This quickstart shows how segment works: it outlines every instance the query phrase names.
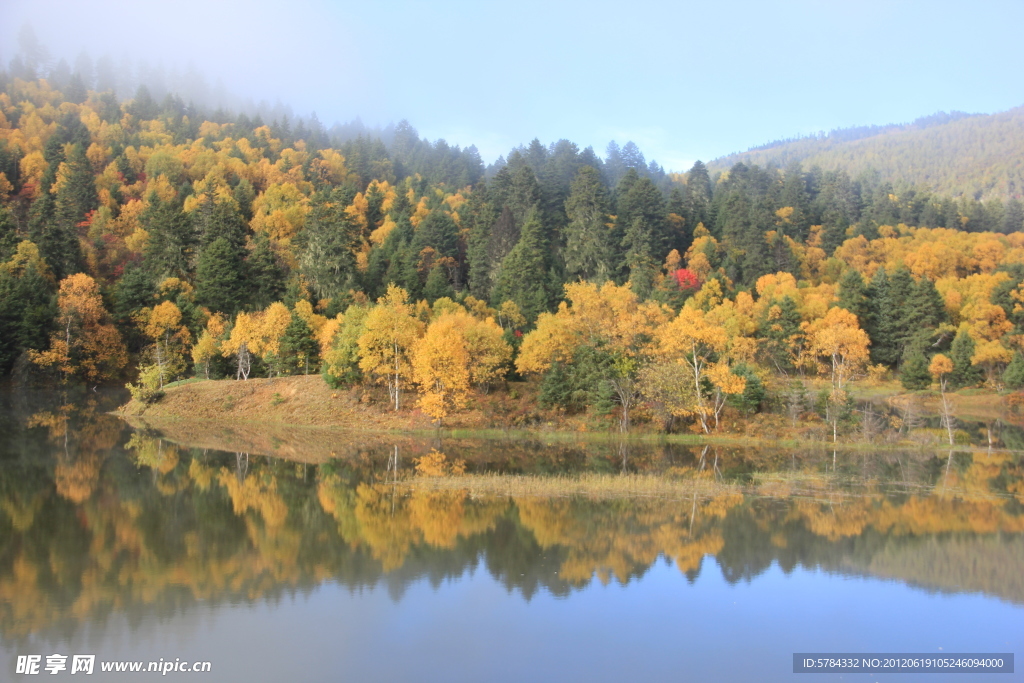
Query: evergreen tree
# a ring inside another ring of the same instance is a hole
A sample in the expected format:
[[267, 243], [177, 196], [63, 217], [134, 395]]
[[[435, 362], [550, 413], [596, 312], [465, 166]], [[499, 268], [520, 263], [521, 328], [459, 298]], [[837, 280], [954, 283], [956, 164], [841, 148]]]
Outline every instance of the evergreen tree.
[[670, 236], [669, 252], [673, 249], [684, 255], [692, 243], [694, 225], [690, 225], [685, 218], [687, 211], [684, 190], [677, 186], [671, 189], [667, 202]]
[[917, 390], [928, 389], [931, 385], [932, 379], [929, 369], [929, 361], [924, 352], [923, 343], [915, 343], [908, 346], [904, 354], [900, 371], [900, 377], [903, 387], [909, 390]]
[[1018, 390], [1024, 388], [1024, 355], [1019, 351], [1015, 352], [1011, 361], [1007, 366], [1002, 375], [1002, 380], [1006, 387], [1013, 390]]
[[189, 279], [196, 242], [191, 221], [181, 210], [176, 200], [163, 201], [155, 192], [151, 192], [148, 199], [149, 205], [141, 217], [142, 226], [149, 234], [144, 254], [144, 265], [157, 281], [170, 277], [177, 277], [185, 280]]
[[688, 173], [685, 197], [685, 204], [686, 210], [684, 216], [686, 223], [691, 231], [701, 222], [710, 230], [714, 228], [711, 215], [712, 193], [712, 185], [706, 166], [698, 159]]
[[58, 136], [54, 135], [47, 144], [47, 155], [53, 159], [41, 178], [39, 195], [32, 205], [29, 214], [29, 238], [39, 246], [40, 254], [53, 271], [58, 281], [81, 270], [82, 258], [77, 225], [83, 218], [78, 216], [76, 200], [80, 198], [79, 188], [70, 188], [68, 178], [59, 189], [56, 198], [51, 190], [57, 179], [55, 167], [63, 161], [63, 151], [53, 151], [50, 143]]
[[95, 187], [95, 178], [83, 144], [79, 143], [72, 146], [66, 162], [66, 175], [59, 187], [56, 200], [56, 218], [65, 221], [72, 230], [85, 219], [87, 214], [98, 207], [98, 198]]
[[889, 334], [895, 345], [895, 354], [897, 359], [901, 359], [906, 348], [911, 339], [920, 329], [913, 326], [913, 312], [912, 302], [913, 296], [917, 289], [917, 284], [909, 270], [906, 266], [901, 265], [893, 273], [889, 280], [887, 306], [890, 312], [890, 323], [892, 327]]
[[609, 261], [611, 252], [607, 193], [602, 184], [598, 171], [590, 166], [583, 166], [571, 183], [570, 194], [564, 205], [569, 222], [565, 230], [565, 243], [564, 254], [566, 273], [569, 278], [600, 282], [610, 279], [612, 271]]
[[847, 310], [856, 315], [862, 327], [866, 324], [869, 314], [869, 303], [866, 295], [867, 287], [859, 271], [851, 267], [846, 269], [840, 279], [838, 285], [838, 306]]
[[788, 220], [786, 234], [799, 242], [805, 241], [808, 235], [810, 224], [808, 218], [810, 210], [810, 202], [807, 190], [807, 183], [799, 162], [794, 162], [785, 170], [784, 181], [780, 201], [781, 207], [791, 207], [793, 211]]
[[477, 298], [485, 301], [489, 299], [491, 284], [490, 276], [491, 268], [488, 251], [491, 228], [498, 216], [490, 200], [486, 181], [481, 181], [474, 188], [468, 201], [466, 214], [469, 223], [467, 251], [469, 283], [470, 293]]
[[57, 314], [56, 298], [53, 283], [39, 271], [35, 263], [30, 261], [17, 273], [6, 269], [0, 270], [0, 374], [7, 374], [19, 356], [28, 349], [40, 350], [45, 348]]
[[254, 247], [246, 263], [246, 269], [248, 276], [248, 306], [256, 310], [265, 308], [275, 301], [279, 301], [284, 297], [286, 273], [279, 263], [266, 235], [261, 234], [256, 238]]
[[945, 304], [934, 283], [928, 277], [922, 277], [916, 284], [907, 303], [908, 313], [906, 322], [908, 330], [913, 331], [921, 329], [934, 329], [947, 320]]
[[652, 291], [654, 279], [657, 273], [658, 266], [652, 255], [652, 246], [653, 238], [649, 229], [649, 224], [640, 216], [635, 217], [625, 233], [622, 245], [626, 247], [625, 260], [625, 266], [628, 270], [630, 286], [639, 299], [647, 299]]
[[439, 264], [430, 269], [423, 291], [424, 298], [431, 304], [438, 299], [443, 297], [454, 298], [455, 294], [453, 289], [450, 284], [446, 268]]
[[[524, 164], [512, 174], [504, 204], [510, 211], [517, 227], [521, 230], [530, 213], [536, 210], [540, 210], [542, 203], [542, 192], [533, 171], [529, 166]], [[541, 211], [540, 221], [544, 221], [545, 217]]]
[[868, 290], [868, 309], [864, 327], [871, 341], [870, 357], [873, 363], [894, 367], [900, 359], [898, 338], [899, 332], [899, 312], [896, 305], [896, 300], [890, 290], [890, 281], [883, 266], [875, 272]]
[[153, 279], [144, 268], [136, 264], [129, 264], [114, 289], [114, 318], [117, 324], [123, 328], [130, 328], [135, 313], [145, 307], [150, 307], [154, 305], [156, 289]]
[[287, 374], [309, 374], [317, 371], [319, 364], [319, 346], [308, 323], [300, 316], [294, 313], [280, 341], [280, 353], [282, 366]]
[[321, 192], [315, 196], [300, 239], [300, 265], [302, 273], [306, 276], [317, 296], [321, 298], [332, 298], [351, 287], [355, 274], [355, 255], [360, 235], [359, 227], [345, 211], [344, 190], [337, 188], [329, 193]]
[[812, 224], [821, 224], [823, 228], [822, 247], [828, 256], [846, 239], [846, 230], [859, 215], [859, 196], [856, 188], [844, 170], [826, 172], [822, 174], [820, 190], [811, 207], [816, 216], [816, 221]]
[[539, 211], [535, 210], [529, 214], [524, 225], [521, 238], [502, 264], [492, 301], [497, 304], [509, 299], [517, 304], [527, 320], [534, 321], [539, 313], [549, 310], [554, 297], [550, 287], [545, 241]]
[[616, 208], [617, 212], [616, 223], [621, 226], [623, 245], [626, 251], [626, 262], [630, 260], [630, 252], [646, 251], [650, 258], [660, 262], [668, 252], [669, 239], [666, 208], [664, 198], [661, 192], [649, 178], [638, 176], [636, 170], [630, 168], [617, 191]]
[[1003, 215], [1002, 223], [999, 229], [1002, 232], [1008, 234], [1024, 230], [1024, 205], [1019, 198], [1013, 197], [1007, 201]]
[[966, 325], [962, 325], [959, 330], [950, 348], [950, 359], [953, 364], [953, 370], [949, 376], [949, 385], [954, 389], [977, 385], [982, 379], [982, 372], [980, 368], [971, 364], [971, 360], [975, 350], [975, 343], [969, 334]]
[[456, 257], [458, 253], [458, 236], [459, 228], [449, 213], [436, 208], [419, 224], [414, 241], [414, 245], [418, 253], [427, 247], [433, 248], [440, 257]]
[[[768, 310], [769, 319], [762, 321], [759, 328], [765, 341], [762, 348], [771, 365], [782, 372], [794, 368], [793, 347], [793, 340], [801, 334], [800, 324], [802, 319], [795, 300], [788, 295], [773, 304]], [[778, 308], [777, 312], [772, 310], [776, 305]]]
[[193, 228], [200, 248], [204, 248], [219, 238], [224, 238], [236, 252], [239, 258], [244, 258], [246, 240], [248, 229], [242, 214], [228, 201], [215, 201], [208, 196], [191, 214]]
[[571, 411], [577, 411], [592, 406], [598, 414], [608, 414], [614, 407], [614, 391], [605, 378], [614, 375], [614, 357], [603, 348], [587, 345], [581, 345], [574, 350], [572, 358], [568, 363], [555, 362], [542, 379], [538, 399], [542, 406], [560, 406]]
[[20, 241], [15, 220], [8, 209], [0, 205], [0, 263], [9, 259], [15, 252]]
[[218, 311], [233, 315], [244, 307], [246, 296], [245, 265], [237, 251], [225, 237], [218, 237], [201, 252], [197, 268], [195, 286], [195, 299], [198, 304], [208, 307], [212, 311]]

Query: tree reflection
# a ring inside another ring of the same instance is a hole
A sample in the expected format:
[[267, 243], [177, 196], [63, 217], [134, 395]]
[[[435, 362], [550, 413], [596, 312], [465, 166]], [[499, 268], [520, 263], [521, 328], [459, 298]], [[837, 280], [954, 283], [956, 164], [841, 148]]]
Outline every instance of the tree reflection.
[[[528, 599], [539, 589], [562, 595], [593, 582], [624, 584], [644, 575], [658, 558], [667, 558], [691, 581], [712, 555], [728, 581], [748, 580], [776, 562], [787, 572], [798, 566], [879, 575], [953, 591], [974, 590], [1023, 603], [1024, 468], [1020, 455], [992, 449], [943, 457], [909, 453], [844, 459], [842, 467], [860, 467], [855, 486], [832, 469], [830, 452], [815, 455], [702, 448], [684, 452], [614, 443], [605, 455], [583, 452], [594, 471], [607, 471], [608, 490], [541, 496], [513, 478], [501, 495], [475, 488], [481, 459], [466, 445], [446, 438], [445, 447], [468, 460], [470, 473], [434, 488], [414, 475], [413, 454], [399, 458], [407, 446], [366, 447], [319, 466], [256, 455], [183, 448], [155, 434], [123, 433], [119, 421], [62, 409], [33, 415], [24, 423], [36, 437], [37, 458], [5, 459], [0, 470], [0, 632], [6, 638], [66, 633], [115, 613], [162, 615], [200, 601], [264, 600], [331, 581], [353, 588], [384, 584], [397, 599], [414, 579], [438, 582], [483, 565], [497, 581]], [[614, 480], [654, 468], [670, 481], [702, 483], [686, 495], [616, 494]], [[556, 453], [538, 456], [550, 463], [581, 458], [573, 448], [561, 446]], [[513, 471], [520, 456], [513, 452], [503, 468]]]

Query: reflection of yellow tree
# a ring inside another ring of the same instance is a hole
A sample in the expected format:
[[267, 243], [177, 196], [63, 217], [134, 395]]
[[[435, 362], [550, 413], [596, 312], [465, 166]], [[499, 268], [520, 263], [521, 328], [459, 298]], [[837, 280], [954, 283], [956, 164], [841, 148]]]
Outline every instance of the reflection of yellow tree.
[[[57, 449], [57, 462], [54, 472], [57, 494], [74, 503], [81, 503], [92, 495], [98, 483], [102, 464], [106, 454], [116, 445], [120, 432], [120, 421], [113, 417], [95, 415], [95, 406], [88, 401], [80, 405], [69, 404], [58, 408], [56, 412], [42, 411], [31, 415], [26, 422], [27, 427], [45, 427], [48, 431], [48, 439]], [[71, 438], [71, 419], [76, 416], [83, 418], [74, 430], [74, 439]]]
[[[342, 542], [376, 559], [387, 572], [403, 567], [421, 548], [456, 549], [463, 540], [486, 534], [502, 520], [518, 524], [523, 535], [564, 557], [558, 578], [579, 585], [592, 579], [628, 581], [661, 557], [672, 558], [681, 572], [696, 571], [705, 555], [720, 553], [730, 537], [726, 518], [771, 537], [772, 546], [781, 547], [804, 532], [831, 544], [873, 531], [892, 539], [1024, 533], [1024, 518], [1007, 505], [1007, 496], [993, 492], [994, 481], [1012, 491], [1020, 491], [1020, 466], [1007, 452], [974, 453], [969, 465], [951, 469], [942, 485], [895, 500], [872, 483], [854, 491], [841, 489], [834, 476], [807, 472], [756, 480], [747, 498], [737, 488], [685, 500], [529, 496], [477, 497], [462, 489], [428, 490], [419, 478], [403, 483], [364, 483], [353, 487], [336, 474], [322, 474], [314, 492], [324, 512], [334, 518]], [[63, 494], [75, 504], [74, 518], [90, 545], [80, 557], [64, 543], [39, 554], [37, 546], [48, 533], [39, 526], [53, 491], [5, 490], [0, 497], [4, 528], [15, 537], [9, 562], [0, 573], [0, 630], [8, 639], [40, 631], [63, 619], [82, 619], [161, 601], [184, 588], [197, 599], [214, 599], [227, 593], [255, 599], [286, 585], [325, 580], [339, 572], [332, 552], [300, 558], [300, 548], [339, 542], [336, 536], [306, 527], [303, 515], [290, 514], [283, 492], [286, 476], [255, 459], [246, 475], [140, 436], [133, 449], [141, 467], [153, 467], [155, 489], [180, 495], [217, 495], [232, 502], [223, 514], [240, 518], [245, 526], [237, 546], [219, 545], [213, 553], [201, 526], [185, 530], [177, 547], [147, 531], [155, 513], [164, 514], [173, 499], [154, 495], [122, 500], [94, 458], [95, 447], [78, 449], [84, 463], [69, 459]], [[73, 470], [97, 466], [92, 495], [75, 494]], [[67, 422], [52, 414], [36, 418], [61, 439]], [[106, 426], [87, 436], [92, 444], [108, 443], [109, 433]], [[71, 604], [57, 601], [57, 595], [73, 595]], [[36, 534], [35, 543], [20, 543], [27, 534]]]

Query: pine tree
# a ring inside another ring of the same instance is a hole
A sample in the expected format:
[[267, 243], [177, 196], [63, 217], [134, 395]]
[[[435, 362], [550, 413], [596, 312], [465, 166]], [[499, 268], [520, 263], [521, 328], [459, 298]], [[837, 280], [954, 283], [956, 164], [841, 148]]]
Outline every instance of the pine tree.
[[280, 355], [282, 366], [287, 374], [309, 374], [317, 371], [319, 364], [319, 346], [308, 323], [299, 315], [293, 312], [292, 318], [280, 340]]
[[676, 250], [681, 254], [685, 254], [692, 243], [694, 225], [689, 224], [686, 219], [687, 210], [683, 188], [676, 186], [670, 191], [667, 203], [668, 216], [671, 237], [669, 247]]
[[870, 355], [873, 363], [894, 367], [899, 360], [898, 345], [898, 313], [893, 296], [890, 291], [890, 283], [884, 267], [880, 267], [876, 272], [868, 289], [868, 311], [867, 318], [863, 327], [868, 334], [871, 341]]
[[765, 340], [764, 349], [766, 354], [776, 368], [782, 370], [788, 370], [794, 367], [793, 343], [801, 333], [800, 323], [802, 319], [795, 300], [790, 296], [786, 295], [781, 300], [774, 302], [772, 308], [778, 307], [777, 316], [770, 308], [768, 312], [771, 319], [763, 320], [759, 326], [762, 336]]
[[869, 304], [866, 294], [867, 288], [861, 275], [855, 268], [848, 268], [839, 279], [838, 306], [847, 310], [856, 315], [862, 327], [867, 324], [869, 313]]
[[458, 235], [459, 229], [451, 215], [441, 209], [434, 209], [419, 225], [413, 242], [418, 253], [428, 247], [433, 248], [440, 257], [454, 257], [458, 255]]
[[616, 208], [617, 212], [616, 222], [621, 224], [625, 248], [630, 249], [627, 234], [638, 218], [643, 224], [642, 231], [646, 234], [651, 256], [659, 261], [668, 253], [669, 237], [667, 221], [667, 212], [663, 195], [648, 177], [640, 177], [634, 169], [629, 170], [617, 190]]
[[455, 294], [450, 284], [446, 268], [439, 264], [431, 269], [428, 275], [426, 283], [423, 290], [423, 295], [430, 304], [442, 297], [454, 298]]
[[486, 181], [481, 181], [474, 187], [468, 202], [467, 218], [469, 222], [467, 252], [467, 258], [469, 262], [469, 285], [470, 293], [477, 298], [485, 301], [489, 299], [491, 284], [490, 275], [491, 267], [488, 251], [491, 228], [498, 216], [490, 200]]
[[653, 282], [657, 272], [657, 264], [651, 254], [653, 250], [652, 245], [653, 240], [647, 223], [641, 216], [634, 218], [623, 239], [623, 246], [627, 247], [625, 258], [625, 265], [628, 270], [631, 289], [641, 299], [648, 299], [653, 287]]
[[786, 168], [780, 201], [781, 207], [791, 207], [793, 211], [788, 220], [786, 234], [799, 242], [805, 241], [808, 235], [810, 224], [808, 218], [810, 203], [807, 191], [807, 181], [798, 162], [793, 162]]
[[1024, 388], [1024, 355], [1019, 351], [1014, 353], [1013, 358], [1004, 371], [1001, 379], [1008, 389], [1018, 390]]
[[191, 221], [181, 210], [176, 200], [163, 201], [155, 192], [151, 192], [148, 199], [149, 205], [141, 217], [142, 226], [149, 234], [144, 254], [144, 265], [156, 280], [161, 280], [167, 277], [176, 277], [188, 280], [190, 276], [196, 241]]
[[953, 369], [949, 376], [949, 384], [954, 389], [977, 385], [982, 379], [982, 370], [976, 366], [972, 365], [971, 360], [975, 350], [975, 343], [969, 334], [966, 325], [962, 325], [959, 330], [950, 348], [950, 359], [953, 365]]
[[314, 199], [300, 239], [300, 268], [319, 298], [331, 298], [346, 290], [351, 286], [355, 273], [355, 253], [359, 239], [359, 227], [345, 211], [345, 203], [342, 189], [338, 188], [329, 193], [319, 192]]
[[195, 290], [195, 299], [198, 304], [208, 307], [212, 311], [233, 315], [244, 307], [246, 296], [245, 265], [237, 251], [225, 237], [219, 237], [201, 251], [196, 273]]
[[945, 304], [934, 283], [927, 277], [922, 277], [916, 284], [908, 302], [909, 311], [907, 322], [908, 328], [912, 330], [927, 329], [935, 329], [947, 319]]
[[698, 159], [687, 174], [687, 180], [685, 201], [686, 211], [685, 215], [686, 225], [691, 226], [691, 230], [701, 222], [710, 230], [714, 227], [711, 214], [712, 194], [712, 186], [706, 166]]
[[[56, 169], [65, 157], [58, 143], [56, 150], [51, 143], [57, 143], [58, 135], [53, 135], [48, 142], [45, 156], [49, 158], [49, 164], [40, 181], [40, 191], [29, 212], [28, 237], [38, 245], [40, 254], [53, 271], [58, 281], [69, 275], [81, 271], [82, 257], [77, 230], [76, 212], [74, 200], [78, 193], [69, 189], [67, 179], [57, 194], [63, 201], [59, 203], [51, 189], [57, 180]], [[61, 210], [58, 214], [58, 203]]]
[[248, 231], [244, 218], [231, 202], [225, 201], [215, 201], [208, 196], [191, 214], [194, 230], [200, 247], [204, 248], [219, 238], [224, 238], [236, 251], [239, 258], [244, 258], [246, 239]]
[[257, 310], [265, 308], [275, 301], [280, 301], [284, 295], [286, 274], [278, 262], [272, 247], [266, 235], [259, 235], [246, 263], [248, 290], [247, 302], [249, 307]]
[[528, 215], [519, 241], [502, 263], [497, 285], [491, 299], [497, 304], [509, 299], [515, 302], [528, 320], [534, 320], [540, 312], [549, 310], [553, 299], [548, 274], [545, 240], [543, 238], [543, 227], [539, 213], [536, 209]]
[[602, 282], [611, 278], [610, 254], [611, 250], [607, 194], [602, 184], [598, 171], [590, 166], [583, 166], [572, 181], [569, 198], [564, 203], [569, 222], [564, 231], [566, 244], [563, 252], [567, 275], [571, 279], [581, 279], [598, 282]]
[[36, 263], [29, 261], [18, 273], [5, 269], [0, 270], [0, 375], [7, 373], [20, 355], [28, 349], [44, 349], [57, 314], [56, 298], [53, 283], [41, 274]]
[[912, 298], [917, 288], [917, 284], [909, 270], [901, 264], [893, 273], [889, 280], [889, 285], [887, 295], [890, 299], [887, 303], [891, 318], [891, 326], [890, 335], [895, 345], [894, 354], [898, 360], [902, 358], [904, 352], [910, 340], [918, 330], [912, 325], [913, 317]]
[[505, 204], [511, 212], [516, 225], [521, 231], [530, 213], [536, 210], [541, 212], [541, 222], [546, 218], [541, 210], [542, 198], [542, 192], [532, 169], [527, 165], [523, 165], [511, 175], [508, 192]]
[[917, 390], [928, 389], [931, 385], [932, 379], [929, 369], [929, 359], [925, 356], [922, 343], [915, 343], [908, 346], [904, 354], [900, 371], [900, 377], [903, 387], [909, 390]]
[[135, 314], [143, 308], [152, 306], [155, 298], [156, 287], [152, 277], [143, 267], [130, 263], [114, 289], [114, 319], [121, 328], [128, 330], [129, 335], [136, 334], [128, 337], [129, 348], [137, 350], [137, 344], [143, 341], [137, 335], [137, 328], [132, 324]]
[[20, 241], [15, 220], [7, 208], [0, 206], [0, 263], [8, 260], [15, 252]]

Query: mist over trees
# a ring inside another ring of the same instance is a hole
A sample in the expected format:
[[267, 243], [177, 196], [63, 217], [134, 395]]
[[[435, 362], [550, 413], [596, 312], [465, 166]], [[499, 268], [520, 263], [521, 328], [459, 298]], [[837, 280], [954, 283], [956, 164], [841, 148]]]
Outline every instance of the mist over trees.
[[[423, 139], [407, 121], [379, 130], [354, 123], [328, 128], [316, 119], [213, 109], [184, 98], [154, 77], [126, 96], [98, 62], [52, 63], [28, 31], [18, 53], [0, 74], [0, 364], [4, 373], [29, 360], [66, 378], [96, 380], [125, 373], [159, 386], [190, 375], [245, 377], [322, 371], [333, 382], [375, 382], [388, 387], [398, 408], [403, 391], [416, 388], [440, 418], [464, 405], [464, 392], [514, 376], [540, 375], [547, 401], [570, 408], [614, 405], [625, 425], [640, 396], [665, 407], [665, 419], [686, 417], [712, 431], [727, 403], [759, 411], [762, 388], [778, 376], [819, 373], [830, 378], [827, 415], [837, 429], [848, 381], [867, 372], [902, 372], [915, 387], [929, 383], [928, 360], [940, 351], [954, 358], [954, 385], [999, 384], [1019, 353], [1024, 299], [1024, 210], [1019, 197], [975, 199], [820, 166], [735, 164], [722, 171], [698, 161], [685, 173], [670, 173], [631, 142], [611, 142], [601, 154], [565, 139], [517, 146], [488, 167], [474, 148]], [[679, 366], [693, 369], [693, 391], [672, 394]], [[827, 331], [842, 327], [863, 345], [842, 347]], [[610, 332], [621, 320], [633, 320], [630, 336]], [[486, 371], [471, 364], [484, 357], [499, 359]]]

